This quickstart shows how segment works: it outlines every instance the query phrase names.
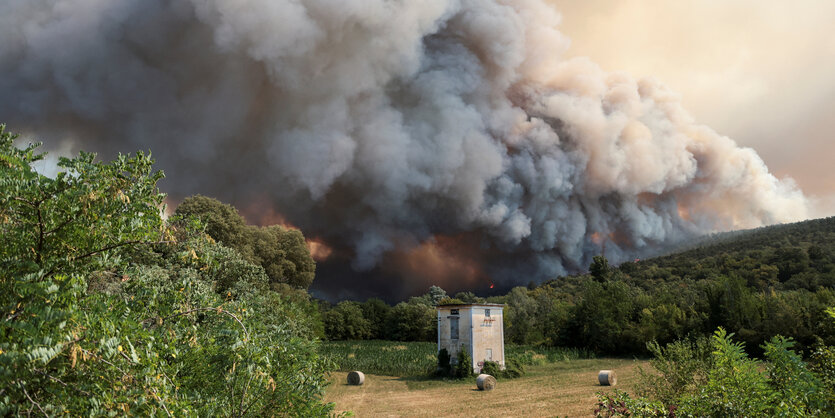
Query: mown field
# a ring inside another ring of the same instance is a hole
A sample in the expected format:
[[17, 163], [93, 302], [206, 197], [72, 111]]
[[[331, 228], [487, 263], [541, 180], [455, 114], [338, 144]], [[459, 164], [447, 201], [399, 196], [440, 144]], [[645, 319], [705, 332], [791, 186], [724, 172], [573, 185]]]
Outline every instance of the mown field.
[[[596, 374], [601, 369], [615, 369], [619, 375], [619, 388], [630, 388], [634, 380], [635, 361], [618, 359], [590, 359], [589, 353], [576, 350], [513, 345], [506, 346], [506, 356], [523, 363], [527, 373], [523, 377], [509, 380], [500, 378], [498, 389], [488, 393], [476, 390], [475, 379], [437, 379], [429, 376], [437, 364], [435, 343], [421, 342], [362, 341], [339, 341], [322, 343], [321, 353], [337, 363], [338, 371], [331, 373], [325, 400], [336, 404], [336, 411], [350, 411], [360, 417], [421, 416], [589, 416], [596, 402], [596, 393], [608, 389], [597, 385]], [[366, 374], [366, 384], [360, 387], [346, 385], [347, 371], [360, 370]]]
[[[339, 341], [323, 342], [320, 351], [323, 355], [328, 357], [336, 363], [338, 371], [346, 371], [359, 370], [365, 373], [403, 377], [426, 376], [432, 373], [437, 365], [437, 344], [433, 342], [402, 342], [372, 340], [368, 341]], [[515, 359], [527, 367], [592, 357], [588, 352], [572, 349], [539, 347], [516, 345], [506, 345], [505, 355], [507, 359]]]
[[474, 378], [461, 380], [440, 380], [421, 377], [402, 377], [367, 374], [364, 386], [349, 386], [346, 382], [346, 372], [332, 372], [328, 378], [331, 382], [326, 391], [325, 401], [335, 403], [337, 411], [349, 411], [358, 417], [518, 417], [538, 417], [591, 416], [597, 400], [597, 392], [611, 392], [614, 388], [598, 386], [597, 374], [600, 369], [614, 369], [618, 376], [617, 388], [631, 391], [637, 380], [637, 366], [649, 367], [645, 361], [622, 359], [581, 359], [529, 366], [527, 374], [520, 378], [509, 380], [500, 380], [495, 390], [489, 392], [477, 391]]

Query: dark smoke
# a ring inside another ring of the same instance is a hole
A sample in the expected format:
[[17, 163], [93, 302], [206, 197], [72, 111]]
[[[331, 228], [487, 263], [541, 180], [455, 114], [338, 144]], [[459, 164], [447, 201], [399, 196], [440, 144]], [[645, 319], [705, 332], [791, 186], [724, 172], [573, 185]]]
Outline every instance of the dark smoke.
[[561, 16], [542, 0], [300, 0], [296, 1], [146, 0], [7, 0], [0, 8], [0, 117], [14, 129], [45, 140], [55, 148], [96, 150], [104, 156], [150, 148], [169, 177], [162, 185], [176, 199], [199, 192], [233, 203], [253, 219], [274, 211], [332, 249], [331, 258], [322, 263], [315, 287], [325, 295], [405, 295], [437, 281], [451, 289], [481, 289], [492, 280], [505, 287], [584, 269], [605, 243], [607, 256], [616, 262], [701, 233], [806, 218], [808, 202], [793, 183], [776, 179], [753, 150], [738, 147], [732, 140], [694, 122], [672, 94], [655, 81], [608, 73], [586, 59], [562, 59], [569, 42], [557, 29]]

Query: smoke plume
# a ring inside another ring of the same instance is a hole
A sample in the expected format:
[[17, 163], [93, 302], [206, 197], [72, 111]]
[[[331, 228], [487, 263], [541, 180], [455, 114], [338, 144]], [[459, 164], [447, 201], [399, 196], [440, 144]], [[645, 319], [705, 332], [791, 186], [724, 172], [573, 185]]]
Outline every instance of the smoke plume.
[[253, 221], [275, 214], [303, 230], [324, 254], [314, 287], [330, 296], [404, 296], [437, 283], [449, 289], [484, 289], [492, 280], [504, 288], [586, 269], [591, 257], [602, 252], [615, 261], [646, 254], [701, 233], [802, 219], [808, 214], [808, 202], [792, 181], [774, 178], [756, 153], [696, 122], [680, 105], [677, 96], [655, 81], [606, 72], [590, 60], [563, 58], [570, 41], [559, 32], [560, 14], [543, 0], [7, 0], [0, 8], [0, 117], [13, 129], [45, 140], [55, 148], [68, 146], [109, 154], [150, 148], [168, 176], [162, 187], [175, 198], [199, 192], [236, 204]]

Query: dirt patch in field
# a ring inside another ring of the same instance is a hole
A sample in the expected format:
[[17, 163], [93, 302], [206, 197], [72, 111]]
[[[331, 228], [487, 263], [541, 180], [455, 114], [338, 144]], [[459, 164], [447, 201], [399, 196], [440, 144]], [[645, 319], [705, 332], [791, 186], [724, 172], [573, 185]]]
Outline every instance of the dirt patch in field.
[[618, 388], [630, 391], [633, 387], [637, 373], [636, 366], [645, 362], [641, 361], [617, 359], [596, 359], [592, 360], [579, 360], [529, 367], [529, 372], [525, 377], [511, 380], [500, 380], [495, 390], [488, 392], [477, 391], [474, 378], [463, 381], [447, 381], [367, 375], [364, 386], [349, 386], [346, 382], [346, 373], [333, 373], [330, 378], [332, 382], [326, 393], [325, 401], [335, 402], [337, 411], [351, 411], [359, 417], [430, 417], [484, 416], [488, 417], [523, 416], [535, 417], [590, 416], [596, 402], [596, 392], [611, 392], [614, 388], [598, 386], [597, 374], [600, 369], [614, 369], [618, 375]]

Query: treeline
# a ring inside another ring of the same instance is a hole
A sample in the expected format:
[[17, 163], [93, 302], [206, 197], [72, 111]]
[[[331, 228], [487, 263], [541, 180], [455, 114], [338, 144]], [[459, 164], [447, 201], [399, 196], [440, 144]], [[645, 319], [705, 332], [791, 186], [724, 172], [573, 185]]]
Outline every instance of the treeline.
[[[96, 416], [103, 415], [178, 416], [327, 416], [334, 406], [322, 402], [326, 372], [334, 366], [319, 354], [316, 338], [322, 331], [317, 309], [305, 290], [312, 277], [314, 265], [300, 233], [279, 227], [259, 229], [237, 222], [236, 211], [204, 198], [192, 199], [171, 219], [161, 217], [163, 197], [156, 184], [163, 174], [154, 170], [151, 158], [141, 153], [105, 163], [96, 161], [93, 153], [60, 159], [58, 175], [47, 177], [34, 170], [34, 164], [43, 159], [35, 144], [20, 149], [0, 124], [0, 288], [0, 416], [45, 415]], [[211, 214], [218, 208], [234, 221], [219, 233]]]
[[447, 297], [446, 291], [433, 285], [426, 294], [418, 297], [413, 297], [392, 307], [380, 299], [372, 298], [364, 302], [342, 301], [333, 306], [323, 300], [320, 304], [326, 337], [330, 340], [362, 340], [435, 341], [437, 334], [437, 319], [435, 306]]
[[[835, 304], [835, 217], [711, 237], [704, 240], [706, 244], [674, 255], [610, 266], [605, 258], [596, 256], [588, 274], [558, 278], [538, 286], [513, 288], [507, 295], [479, 298], [471, 293], [460, 293], [454, 297], [463, 302], [505, 303], [505, 338], [508, 343], [585, 348], [604, 354], [647, 355], [646, 343], [653, 340], [665, 344], [684, 338], [712, 334], [719, 326], [733, 333], [755, 355], [761, 354], [761, 346], [775, 335], [793, 338], [806, 353], [819, 343], [835, 345], [835, 328], [824, 311]], [[365, 302], [341, 302], [334, 307], [323, 306], [326, 335], [329, 339], [390, 339], [435, 341], [436, 333], [431, 297], [427, 295], [397, 304], [393, 309], [378, 299]], [[432, 289], [437, 296], [444, 292], [440, 289]]]

